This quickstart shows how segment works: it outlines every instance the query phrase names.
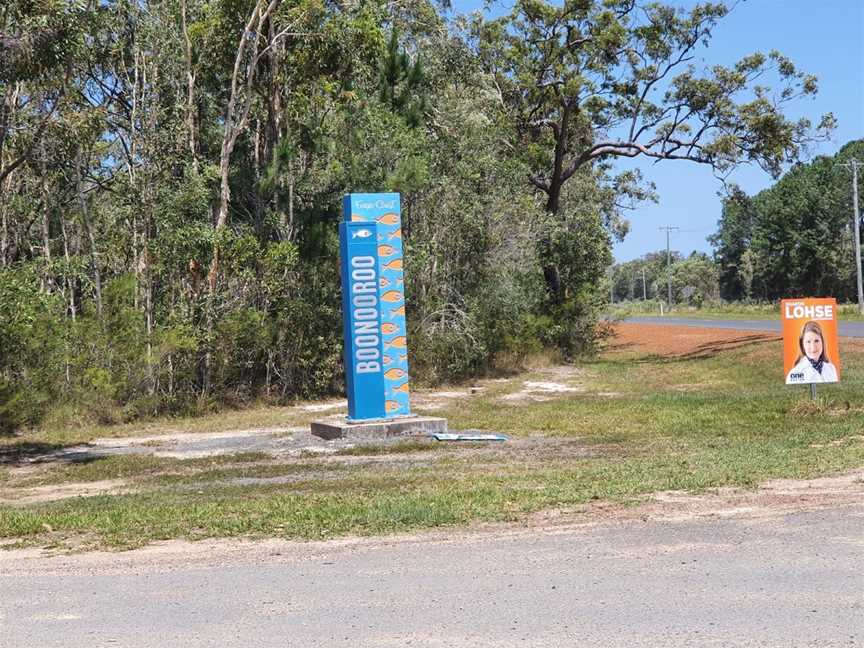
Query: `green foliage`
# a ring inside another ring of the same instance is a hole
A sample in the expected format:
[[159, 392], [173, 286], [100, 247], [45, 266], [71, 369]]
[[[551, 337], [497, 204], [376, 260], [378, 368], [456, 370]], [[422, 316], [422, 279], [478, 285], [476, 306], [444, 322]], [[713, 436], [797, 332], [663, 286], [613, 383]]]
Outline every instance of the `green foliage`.
[[[669, 267], [667, 279], [671, 273], [673, 296], [673, 302], [699, 307], [708, 302], [716, 302], [719, 298], [719, 283], [717, 266], [707, 255], [694, 252], [687, 258], [676, 262]], [[663, 292], [659, 285], [655, 285], [655, 293]]]
[[715, 259], [719, 266], [721, 290], [721, 296], [732, 300], [752, 297], [754, 259], [752, 251], [748, 253], [753, 234], [754, 218], [754, 206], [752, 200], [736, 185], [732, 185], [728, 194], [723, 200], [721, 218], [718, 231], [708, 239], [715, 248]]
[[810, 163], [795, 166], [773, 186], [751, 198], [735, 187], [725, 200], [717, 233], [710, 238], [715, 247], [723, 296], [730, 299], [754, 298], [772, 300], [783, 297], [830, 295], [842, 300], [854, 299], [855, 285], [850, 171], [842, 165], [852, 157], [864, 158], [864, 142], [858, 140], [846, 144], [835, 156], [818, 158]]
[[704, 253], [694, 252], [684, 259], [678, 251], [670, 251], [669, 256], [664, 250], [644, 255], [639, 259], [616, 265], [611, 268], [612, 293], [615, 301], [625, 301], [650, 300], [654, 309], [653, 300], [668, 301], [670, 283], [673, 304], [687, 305], [699, 308], [708, 303], [717, 303], [720, 297], [719, 266]]
[[[565, 2], [517, 0], [509, 17], [447, 24], [442, 2], [328, 2], [304, 0], [280, 2], [259, 29], [244, 28], [261, 0], [83, 3], [76, 0], [11, 1], [0, 12], [0, 103], [3, 107], [0, 168], [0, 428], [114, 422], [148, 416], [206, 411], [261, 398], [280, 402], [340, 392], [343, 378], [337, 226], [342, 196], [349, 191], [396, 191], [402, 195], [406, 302], [413, 380], [439, 381], [484, 372], [500, 357], [519, 358], [550, 347], [569, 356], [592, 350], [608, 291], [603, 278], [611, 259], [609, 246], [629, 229], [621, 207], [653, 197], [637, 171], [615, 174], [607, 159], [634, 151], [600, 146], [605, 136], [633, 121], [666, 149], [707, 118], [706, 139], [690, 149], [720, 170], [751, 159], [774, 171], [811, 134], [805, 123], [790, 124], [778, 110], [784, 101], [815, 92], [815, 82], [778, 53], [750, 57], [702, 78], [685, 69], [659, 77], [725, 14], [722, 5], [700, 5], [685, 13], [650, 4], [639, 14], [629, 0]], [[694, 302], [713, 295], [704, 260], [688, 260], [676, 270], [676, 286]], [[735, 247], [732, 273], [761, 294], [766, 257], [753, 253], [744, 266]], [[783, 93], [775, 106], [761, 89], [744, 102], [749, 77], [774, 66]], [[692, 123], [669, 123], [667, 107], [686, 100], [694, 109]], [[656, 85], [664, 98], [643, 91]], [[663, 281], [657, 267], [648, 281]]]
[[54, 375], [61, 370], [57, 365], [58, 356], [62, 356], [63, 348], [59, 333], [62, 329], [62, 318], [59, 299], [40, 290], [37, 272], [31, 266], [0, 270], [0, 433], [8, 432], [20, 426], [32, 425], [40, 420], [56, 393]]
[[647, 253], [640, 258], [613, 266], [611, 272], [611, 280], [613, 284], [613, 294], [615, 302], [626, 300], [630, 301], [639, 300], [667, 299], [667, 287], [666, 282], [668, 261], [676, 263], [682, 259], [678, 251], [671, 251], [668, 259], [666, 249], [655, 252]]
[[[731, 67], [716, 65], [700, 74], [690, 62], [709, 41], [715, 26], [730, 10], [724, 3], [704, 3], [682, 11], [660, 3], [643, 5], [627, 0], [615, 0], [554, 3], [543, 0], [516, 0], [509, 15], [487, 22], [478, 14], [469, 26], [479, 59], [496, 80], [502, 97], [516, 124], [516, 145], [529, 151], [532, 184], [546, 196], [548, 211], [558, 212], [562, 190], [578, 170], [598, 160], [639, 155], [659, 159], [683, 159], [709, 165], [722, 174], [742, 163], [753, 162], [778, 176], [784, 163], [796, 159], [805, 140], [826, 137], [835, 122], [830, 114], [823, 116], [815, 130], [809, 120], [791, 121], [782, 114], [783, 105], [794, 99], [816, 93], [816, 78], [798, 70], [790, 60], [778, 52], [748, 54]], [[773, 72], [777, 91], [764, 85], [766, 75]]]
[[398, 30], [392, 29], [386, 53], [380, 66], [378, 83], [379, 89], [378, 100], [395, 112], [403, 115], [407, 124], [413, 128], [421, 125], [427, 106], [427, 101], [422, 89], [426, 80], [421, 61], [419, 57], [412, 63], [407, 53], [400, 50]]
[[84, 49], [88, 13], [84, 0], [48, 0], [41, 2], [31, 2], [24, 0], [9, 0], [5, 4], [0, 21], [0, 31], [3, 35], [3, 42], [0, 51], [0, 84], [24, 81], [42, 80], [55, 70], [64, 66]]

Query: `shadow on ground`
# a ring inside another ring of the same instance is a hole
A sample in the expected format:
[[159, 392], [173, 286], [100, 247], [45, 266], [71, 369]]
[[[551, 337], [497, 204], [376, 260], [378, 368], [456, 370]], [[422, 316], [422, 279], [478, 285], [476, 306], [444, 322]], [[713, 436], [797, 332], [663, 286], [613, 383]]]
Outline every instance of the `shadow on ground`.
[[101, 458], [88, 450], [86, 446], [74, 446], [68, 448], [59, 444], [37, 443], [23, 441], [17, 443], [0, 446], [0, 465], [16, 465], [40, 463], [86, 463]]
[[[642, 364], [651, 363], [671, 363], [692, 360], [700, 360], [713, 358], [724, 352], [749, 347], [768, 342], [782, 340], [780, 336], [768, 337], [761, 332], [725, 340], [714, 340], [699, 344], [683, 351], [671, 351], [664, 353], [655, 352], [636, 358], [635, 362]], [[618, 353], [630, 351], [637, 352], [643, 347], [637, 342], [628, 341], [617, 343], [608, 344], [603, 351]]]
[[782, 337], [778, 336], [769, 338], [760, 333], [740, 337], [735, 339], [719, 341], [714, 341], [702, 344], [698, 346], [694, 349], [685, 353], [675, 355], [674, 359], [686, 360], [693, 359], [703, 359], [712, 358], [725, 351], [747, 347], [762, 343], [782, 340]]

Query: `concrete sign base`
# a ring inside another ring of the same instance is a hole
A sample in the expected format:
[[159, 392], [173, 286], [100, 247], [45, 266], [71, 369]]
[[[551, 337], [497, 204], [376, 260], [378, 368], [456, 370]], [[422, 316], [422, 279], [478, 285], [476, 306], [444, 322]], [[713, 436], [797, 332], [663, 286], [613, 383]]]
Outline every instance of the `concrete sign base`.
[[359, 422], [339, 421], [316, 421], [311, 424], [311, 434], [327, 440], [343, 438], [362, 440], [361, 439], [424, 436], [447, 432], [447, 420], [443, 418], [416, 416]]

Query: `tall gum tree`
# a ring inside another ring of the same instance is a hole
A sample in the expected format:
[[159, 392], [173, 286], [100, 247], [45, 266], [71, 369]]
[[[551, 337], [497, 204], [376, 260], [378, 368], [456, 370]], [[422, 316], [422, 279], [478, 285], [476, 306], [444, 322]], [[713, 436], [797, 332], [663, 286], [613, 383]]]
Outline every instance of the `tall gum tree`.
[[[781, 52], [747, 54], [732, 66], [715, 65], [701, 70], [694, 63], [699, 48], [708, 46], [714, 26], [731, 11], [725, 3], [701, 3], [686, 11], [661, 4], [629, 0], [568, 0], [554, 5], [546, 0], [516, 0], [509, 15], [488, 22], [477, 16], [472, 25], [473, 43], [488, 73], [492, 75], [500, 93], [501, 105], [516, 125], [514, 149], [526, 150], [532, 169], [527, 181], [544, 195], [547, 213], [559, 213], [563, 187], [578, 171], [604, 159], [645, 157], [657, 160], [684, 160], [709, 166], [721, 176], [742, 163], [754, 163], [777, 177], [785, 164], [795, 161], [807, 143], [826, 136], [834, 126], [833, 115], [823, 115], [816, 127], [809, 119], [790, 120], [783, 111], [792, 100], [817, 93], [817, 78], [798, 70]], [[546, 271], [550, 290], [557, 293], [554, 267]]]

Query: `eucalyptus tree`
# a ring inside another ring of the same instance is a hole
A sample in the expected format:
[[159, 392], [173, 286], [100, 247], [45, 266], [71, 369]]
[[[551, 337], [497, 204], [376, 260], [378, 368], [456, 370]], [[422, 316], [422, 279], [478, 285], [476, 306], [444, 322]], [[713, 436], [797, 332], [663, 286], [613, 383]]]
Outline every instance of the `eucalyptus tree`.
[[39, 148], [52, 124], [68, 102], [67, 94], [77, 61], [85, 57], [85, 32], [91, 21], [83, 2], [71, 4], [52, 2], [39, 3], [11, 0], [0, 5], [0, 220], [0, 267], [28, 253], [27, 237], [32, 221], [16, 219], [10, 200], [13, 196], [23, 197], [26, 190], [21, 168], [39, 158]]
[[[580, 171], [608, 159], [643, 157], [654, 160], [681, 160], [709, 166], [721, 176], [742, 163], [754, 163], [776, 176], [786, 164], [795, 160], [807, 142], [826, 135], [835, 122], [829, 113], [814, 126], [809, 119], [791, 120], [782, 111], [791, 101], [817, 92], [817, 78], [798, 70], [789, 58], [778, 52], [747, 54], [731, 66], [716, 65], [700, 70], [695, 63], [700, 47], [708, 46], [715, 25], [731, 11], [725, 3], [703, 3], [684, 11], [658, 2], [631, 0], [565, 0], [559, 4], [541, 0], [516, 0], [509, 15], [491, 21], [475, 20], [472, 31], [477, 52], [497, 84], [501, 104], [518, 128], [513, 148], [526, 151], [532, 168], [526, 180], [545, 197], [545, 210], [556, 215], [562, 207], [562, 190]], [[557, 268], [547, 268], [548, 285], [557, 295]]]

